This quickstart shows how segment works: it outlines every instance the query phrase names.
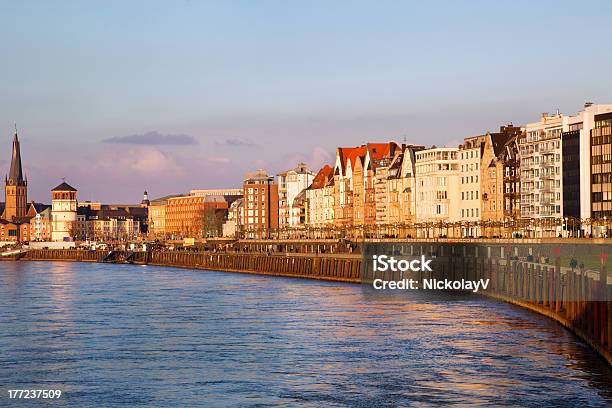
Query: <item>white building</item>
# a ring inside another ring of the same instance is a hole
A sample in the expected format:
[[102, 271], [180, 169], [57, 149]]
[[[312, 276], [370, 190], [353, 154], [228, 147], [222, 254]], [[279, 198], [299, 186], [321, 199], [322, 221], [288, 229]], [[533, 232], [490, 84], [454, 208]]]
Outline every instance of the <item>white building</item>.
[[452, 229], [447, 229], [445, 223], [459, 221], [459, 208], [458, 204], [459, 190], [459, 171], [458, 148], [454, 147], [446, 147], [442, 148], [433, 148], [415, 152], [416, 160], [416, 223], [432, 223], [428, 228], [420, 228], [418, 232], [419, 238], [426, 237], [436, 237], [442, 235], [452, 235]]
[[555, 237], [561, 233], [561, 225], [557, 225], [563, 214], [563, 195], [561, 158], [562, 152], [561, 137], [563, 129], [564, 116], [558, 113], [554, 115], [544, 113], [539, 122], [526, 124], [526, 137], [519, 140], [519, 144], [521, 192], [521, 216], [526, 224], [523, 231], [529, 237]]
[[77, 210], [76, 189], [64, 182], [52, 190], [51, 228], [51, 237], [52, 241], [64, 241], [71, 240], [76, 233]]
[[300, 163], [297, 167], [277, 175], [278, 185], [278, 194], [279, 200], [278, 204], [279, 212], [279, 228], [295, 227], [301, 224], [300, 219], [300, 212], [293, 209], [295, 199], [302, 191], [310, 186], [315, 176], [315, 174], [307, 168], [306, 164]]
[[459, 212], [460, 220], [465, 222], [461, 229], [461, 237], [477, 237], [481, 235], [480, 227], [476, 224], [482, 220], [481, 195], [481, 182], [480, 177], [481, 171], [480, 164], [482, 156], [483, 147], [486, 140], [486, 135], [464, 138], [464, 142], [459, 148], [459, 166], [460, 170], [459, 179], [460, 183], [459, 187], [460, 191], [459, 196]]

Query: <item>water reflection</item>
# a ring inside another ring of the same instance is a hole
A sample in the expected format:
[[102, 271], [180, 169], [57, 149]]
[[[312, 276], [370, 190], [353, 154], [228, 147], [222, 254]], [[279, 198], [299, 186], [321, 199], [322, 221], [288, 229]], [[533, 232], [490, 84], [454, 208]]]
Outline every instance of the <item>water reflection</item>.
[[[612, 402], [612, 379], [610, 370], [586, 347], [556, 323], [513, 306], [484, 299], [453, 302], [425, 298], [409, 299], [401, 298], [371, 299], [356, 285], [165, 268], [73, 263], [5, 263], [0, 265], [0, 387], [58, 387], [66, 393], [60, 404], [88, 407], [120, 402], [132, 406], [223, 406], [227, 405], [380, 406], [446, 403], [466, 404], [603, 406]], [[7, 394], [2, 388], [0, 398]]]

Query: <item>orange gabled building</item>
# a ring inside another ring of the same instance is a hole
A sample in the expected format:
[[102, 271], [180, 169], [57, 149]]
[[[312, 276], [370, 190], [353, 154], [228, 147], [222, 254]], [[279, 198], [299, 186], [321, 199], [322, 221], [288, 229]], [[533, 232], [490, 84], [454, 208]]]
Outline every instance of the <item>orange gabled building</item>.
[[395, 142], [387, 143], [369, 143], [353, 148], [338, 148], [336, 152], [336, 162], [334, 168], [334, 225], [347, 227], [361, 225], [372, 225], [376, 223], [375, 186], [376, 178], [375, 171], [381, 160], [392, 157], [402, 148]]

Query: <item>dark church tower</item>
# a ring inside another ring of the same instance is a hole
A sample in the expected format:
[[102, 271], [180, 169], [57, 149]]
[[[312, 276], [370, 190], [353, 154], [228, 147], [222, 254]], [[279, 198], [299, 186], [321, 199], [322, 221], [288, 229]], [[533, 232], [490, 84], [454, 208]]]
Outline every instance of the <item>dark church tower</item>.
[[16, 126], [14, 136], [10, 171], [5, 181], [5, 204], [4, 219], [11, 220], [15, 217], [25, 217], [27, 210], [27, 179], [24, 179], [22, 167], [19, 143]]

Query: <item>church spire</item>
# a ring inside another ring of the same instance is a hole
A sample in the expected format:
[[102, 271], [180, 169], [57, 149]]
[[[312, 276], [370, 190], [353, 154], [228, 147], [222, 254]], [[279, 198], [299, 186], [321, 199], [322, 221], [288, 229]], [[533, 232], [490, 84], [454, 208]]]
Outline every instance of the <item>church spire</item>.
[[25, 181], [23, 175], [20, 151], [20, 146], [18, 136], [17, 127], [15, 123], [15, 130], [13, 142], [12, 156], [11, 161], [10, 171], [8, 177], [7, 184], [14, 185], [25, 185]]

